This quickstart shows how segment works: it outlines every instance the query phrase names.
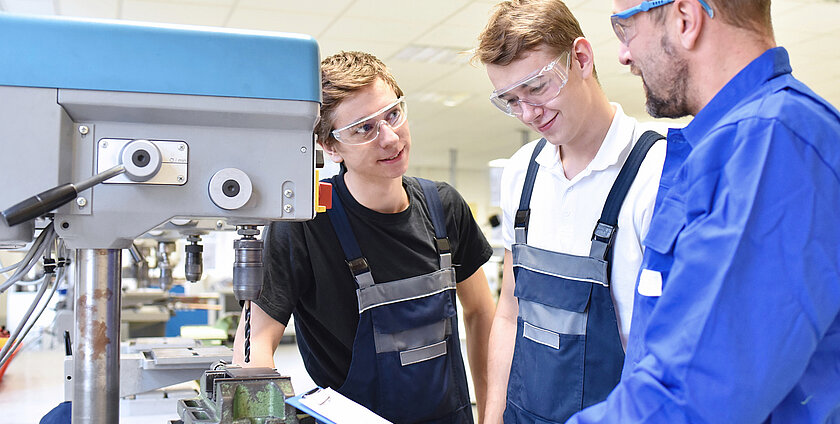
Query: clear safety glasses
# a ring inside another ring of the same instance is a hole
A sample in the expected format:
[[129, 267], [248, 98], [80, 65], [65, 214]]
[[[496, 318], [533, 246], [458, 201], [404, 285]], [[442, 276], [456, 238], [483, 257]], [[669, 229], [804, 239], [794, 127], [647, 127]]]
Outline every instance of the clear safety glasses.
[[371, 142], [377, 138], [380, 131], [380, 127], [383, 123], [388, 125], [391, 129], [396, 130], [406, 122], [407, 114], [407, 107], [403, 96], [379, 110], [346, 126], [332, 131], [331, 134], [340, 142], [353, 145], [365, 144]]
[[570, 65], [570, 52], [566, 52], [541, 69], [534, 72], [517, 82], [503, 89], [495, 90], [490, 97], [491, 103], [507, 115], [513, 116], [522, 115], [522, 103], [535, 107], [542, 106], [557, 97], [567, 82]]
[[[652, 0], [644, 1], [636, 6], [611, 15], [611, 25], [617, 37], [622, 44], [627, 45], [635, 35], [634, 27], [629, 24], [628, 19], [633, 16], [639, 13], [648, 11], [652, 9], [672, 3], [675, 0]], [[711, 18], [714, 18], [714, 10], [710, 7], [706, 1], [702, 0], [697, 0]]]

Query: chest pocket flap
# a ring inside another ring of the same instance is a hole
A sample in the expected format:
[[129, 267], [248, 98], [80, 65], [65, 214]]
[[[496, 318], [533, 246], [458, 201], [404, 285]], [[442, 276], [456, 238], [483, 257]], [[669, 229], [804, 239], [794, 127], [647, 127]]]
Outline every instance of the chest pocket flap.
[[452, 294], [448, 290], [419, 299], [384, 305], [371, 310], [375, 332], [382, 334], [393, 334], [443, 321], [456, 315], [456, 310], [451, 300]]
[[[661, 292], [663, 284], [666, 279], [674, 260], [673, 251], [678, 237], [685, 226], [685, 216], [683, 204], [677, 200], [666, 197], [659, 206], [652, 219], [650, 230], [644, 242], [645, 250], [640, 278], [647, 277], [639, 280], [638, 284], [646, 283], [636, 288], [640, 293], [648, 295]], [[655, 277], [659, 281], [653, 291], [649, 290], [650, 277]], [[650, 273], [655, 271], [656, 275]]]
[[683, 203], [671, 197], [665, 197], [652, 218], [650, 225], [650, 230], [647, 235], [644, 242], [645, 247], [652, 249], [661, 254], [671, 254], [678, 236], [686, 224], [685, 213], [685, 207]]
[[584, 312], [588, 306], [593, 283], [606, 285], [606, 267], [604, 261], [589, 257], [582, 257], [552, 252], [525, 245], [517, 245], [514, 251], [514, 271], [516, 284], [514, 294], [518, 299], [537, 303], [574, 312]]

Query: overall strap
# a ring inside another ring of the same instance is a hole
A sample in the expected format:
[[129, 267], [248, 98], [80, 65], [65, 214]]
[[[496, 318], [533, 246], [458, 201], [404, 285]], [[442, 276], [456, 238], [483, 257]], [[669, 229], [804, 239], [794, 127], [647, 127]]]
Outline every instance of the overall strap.
[[435, 233], [435, 245], [440, 257], [440, 264], [442, 269], [452, 267], [451, 248], [447, 235], [445, 220], [445, 214], [439, 194], [435, 183], [429, 180], [415, 177], [416, 180], [421, 186], [431, 218]]
[[[368, 263], [363, 256], [360, 248], [354, 235], [342, 203], [336, 189], [332, 191], [332, 208], [326, 211], [336, 234], [339, 240], [339, 243], [345, 255], [346, 261], [356, 282], [357, 286], [361, 289], [373, 286], [374, 282]], [[335, 181], [331, 182], [335, 185]]]
[[539, 166], [536, 161], [538, 155], [546, 144], [546, 139], [542, 138], [536, 145], [530, 159], [521, 195], [519, 208], [516, 212], [514, 226], [515, 238], [515, 242], [524, 244], [527, 240], [527, 228], [530, 215], [530, 202], [534, 184]]
[[655, 142], [665, 137], [654, 131], [645, 131], [638, 140], [620, 171], [609, 193], [600, 218], [593, 233], [591, 249], [589, 256], [597, 259], [608, 260], [611, 253], [617, 227], [618, 214], [629, 190], [638, 173], [640, 167], [648, 152]]

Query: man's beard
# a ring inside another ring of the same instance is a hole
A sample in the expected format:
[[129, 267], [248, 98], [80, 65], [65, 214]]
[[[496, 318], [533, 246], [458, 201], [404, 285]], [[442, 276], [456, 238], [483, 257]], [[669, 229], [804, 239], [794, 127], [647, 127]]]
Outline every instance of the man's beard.
[[676, 55], [672, 46], [663, 35], [661, 42], [663, 53], [670, 59], [668, 64], [657, 64], [657, 71], [661, 77], [656, 91], [650, 87], [642, 74], [642, 79], [646, 97], [646, 110], [653, 118], [678, 118], [692, 114], [688, 105], [687, 94], [688, 65], [685, 59]]

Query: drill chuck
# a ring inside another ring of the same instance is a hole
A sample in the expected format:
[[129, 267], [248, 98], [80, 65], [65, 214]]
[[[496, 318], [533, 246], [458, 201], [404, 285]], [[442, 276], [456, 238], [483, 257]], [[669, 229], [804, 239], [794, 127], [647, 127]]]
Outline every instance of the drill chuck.
[[233, 291], [236, 298], [241, 301], [257, 300], [260, 294], [262, 286], [264, 269], [262, 260], [263, 240], [243, 238], [234, 241], [235, 259], [233, 273]]
[[203, 246], [195, 243], [185, 246], [185, 276], [187, 281], [194, 282], [198, 281], [201, 279], [203, 271], [203, 262], [202, 258], [203, 254]]

